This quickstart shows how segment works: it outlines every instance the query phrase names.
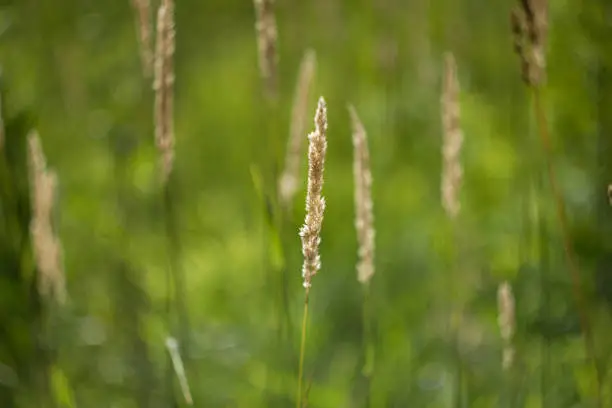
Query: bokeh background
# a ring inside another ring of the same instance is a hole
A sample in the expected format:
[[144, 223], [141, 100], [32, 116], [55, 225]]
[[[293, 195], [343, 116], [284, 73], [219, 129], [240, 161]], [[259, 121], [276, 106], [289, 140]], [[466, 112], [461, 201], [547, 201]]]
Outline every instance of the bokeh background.
[[[0, 405], [8, 407], [157, 407], [186, 406], [164, 344], [169, 336], [177, 338], [196, 407], [284, 407], [294, 405], [302, 312], [301, 249], [297, 232], [303, 220], [305, 188], [301, 187], [289, 212], [274, 206], [276, 183], [282, 167], [300, 58], [309, 47], [317, 53], [317, 72], [309, 104], [313, 116], [318, 95], [326, 97], [329, 115], [328, 150], [324, 192], [327, 202], [321, 249], [322, 269], [313, 281], [304, 378], [311, 407], [593, 407], [599, 384], [587, 355], [570, 277], [527, 89], [523, 86], [510, 32], [509, 13], [515, 1], [445, 0], [436, 1], [356, 0], [277, 1], [279, 94], [275, 105], [265, 99], [258, 69], [254, 5], [248, 0], [176, 1], [176, 160], [171, 189], [172, 217], [170, 224], [157, 172], [151, 80], [143, 77], [135, 16], [128, 0], [3, 0], [0, 9], [0, 58], [7, 142], [23, 144], [30, 128], [38, 129], [48, 161], [60, 179], [54, 224], [62, 241], [68, 299], [63, 306], [44, 301], [32, 288], [33, 275], [10, 265], [11, 237], [4, 236], [0, 269]], [[605, 190], [612, 179], [612, 5], [608, 0], [576, 1], [551, 1], [547, 83], [544, 101], [554, 144], [554, 164], [568, 211], [569, 226], [583, 280], [582, 292], [595, 340], [603, 406], [612, 406], [610, 355], [612, 340], [612, 213]], [[346, 103], [354, 103], [369, 134], [376, 233], [376, 273], [371, 283], [372, 340], [363, 338], [363, 289], [356, 279], [357, 246], [354, 228], [351, 128]], [[458, 222], [451, 225], [440, 203], [442, 129], [440, 107], [443, 56], [448, 50], [455, 55], [461, 87], [461, 123], [464, 133], [462, 207]], [[497, 287], [506, 280], [512, 284], [516, 300], [515, 363], [510, 371], [501, 369], [502, 344], [497, 323]], [[364, 371], [367, 342], [374, 353], [372, 372]], [[461, 315], [458, 331], [450, 330], [449, 318]], [[3, 212], [3, 224], [13, 215]]]

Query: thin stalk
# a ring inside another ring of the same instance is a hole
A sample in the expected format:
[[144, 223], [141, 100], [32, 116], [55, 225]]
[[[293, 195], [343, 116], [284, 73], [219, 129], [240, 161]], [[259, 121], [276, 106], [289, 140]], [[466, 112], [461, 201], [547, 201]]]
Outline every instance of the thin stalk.
[[303, 313], [302, 328], [301, 340], [300, 353], [299, 365], [298, 380], [298, 387], [296, 401], [296, 408], [300, 408], [302, 405], [302, 391], [303, 373], [305, 354], [306, 335], [307, 329], [308, 312], [309, 300], [309, 288], [306, 288], [305, 293], [304, 309]]
[[[164, 226], [168, 249], [169, 263], [167, 278], [168, 289], [167, 298], [167, 318], [168, 332], [173, 333], [176, 326], [178, 335], [177, 335], [180, 346], [183, 350], [185, 364], [189, 369], [189, 356], [191, 351], [189, 337], [189, 326], [190, 328], [189, 316], [186, 304], [186, 286], [183, 271], [180, 265], [181, 247], [178, 228], [178, 223], [173, 194], [175, 184], [175, 180], [172, 172], [163, 187], [163, 200]], [[172, 379], [172, 384], [175, 376], [174, 363], [171, 358], [168, 360], [167, 375], [169, 380]], [[176, 397], [172, 386], [172, 397], [176, 402]], [[173, 305], [176, 309], [173, 314]], [[173, 317], [176, 316], [176, 324]]]
[[[540, 273], [541, 309], [540, 316], [544, 321], [550, 317], [550, 299], [549, 292], [546, 287], [547, 282], [549, 278], [550, 265], [549, 242], [549, 235], [545, 221], [540, 208], [538, 208], [539, 237], [540, 265]], [[551, 344], [550, 337], [547, 332], [541, 342], [541, 364], [541, 396], [543, 405], [547, 406], [549, 402], [548, 372], [551, 370], [550, 348]]]
[[462, 288], [459, 269], [458, 265], [461, 258], [459, 245], [460, 241], [459, 232], [459, 227], [456, 219], [452, 219], [450, 225], [450, 235], [453, 241], [450, 257], [451, 263], [450, 269], [451, 275], [447, 282], [451, 285], [448, 289], [449, 295], [450, 336], [452, 340], [450, 346], [451, 352], [454, 357], [456, 365], [456, 373], [454, 407], [458, 408], [462, 408], [464, 405], [466, 381], [465, 371], [460, 350], [460, 334], [463, 312], [461, 297], [460, 292]]
[[363, 330], [364, 364], [362, 372], [367, 382], [367, 395], [366, 399], [369, 407], [373, 406], [372, 402], [371, 383], [372, 375], [374, 367], [375, 353], [373, 335], [371, 295], [370, 283], [365, 283], [363, 286]]
[[129, 345], [129, 349], [125, 351], [126, 360], [132, 359], [137, 362], [134, 366], [137, 374], [134, 378], [137, 405], [142, 408], [149, 407], [152, 402], [152, 390], [156, 387], [153, 367], [149, 355], [148, 345], [145, 339], [139, 335], [139, 329], [142, 325], [143, 318], [147, 313], [147, 293], [139, 284], [142, 280], [142, 271], [130, 262], [127, 243], [133, 238], [130, 234], [133, 219], [129, 204], [130, 192], [129, 171], [128, 164], [133, 155], [133, 150], [124, 151], [120, 146], [134, 142], [131, 138], [116, 137], [112, 139], [111, 152], [114, 162], [115, 201], [119, 212], [120, 221], [123, 227], [117, 237], [120, 249], [115, 257], [112, 256], [115, 273], [112, 286], [109, 286], [109, 293], [113, 294], [114, 298], [116, 322]]
[[[283, 228], [286, 223], [284, 217], [283, 209], [278, 197], [277, 184], [276, 182], [282, 156], [282, 152], [279, 122], [275, 119], [279, 117], [279, 107], [276, 100], [269, 99], [266, 101], [267, 105], [266, 123], [268, 139], [267, 147], [268, 151], [263, 153], [264, 162], [269, 163], [273, 163], [272, 167], [268, 169], [267, 174], [269, 178], [267, 178], [268, 185], [271, 186], [270, 201], [270, 225], [272, 236], [268, 238], [273, 240], [272, 245], [275, 245], [278, 252], [274, 256], [280, 256], [281, 263], [276, 262], [270, 265], [271, 277], [271, 285], [278, 288], [279, 300], [278, 333], [281, 340], [284, 333], [290, 333], [291, 320], [290, 315], [288, 283], [288, 271], [284, 260], [285, 256], [285, 250]], [[266, 155], [272, 150], [272, 159]]]
[[371, 292], [369, 283], [363, 285], [364, 296], [363, 297], [363, 325], [364, 347], [364, 354], [365, 360], [363, 370], [364, 375], [369, 378], [372, 374], [374, 362], [373, 330], [372, 319]]
[[[264, 182], [266, 187], [266, 204], [267, 230], [264, 237], [268, 244], [268, 252], [265, 260], [266, 276], [269, 287], [274, 291], [271, 301], [272, 310], [275, 315], [276, 344], [272, 346], [280, 350], [284, 350], [291, 331], [291, 322], [289, 300], [288, 270], [285, 260], [286, 255], [283, 229], [286, 224], [282, 206], [278, 199], [277, 182], [281, 159], [281, 133], [278, 120], [280, 108], [276, 95], [266, 95], [262, 102], [265, 106], [264, 125], [267, 142], [260, 154], [261, 166], [265, 170]], [[267, 376], [267, 381], [276, 382], [267, 386], [271, 389], [285, 387], [286, 378], [273, 379]], [[268, 405], [273, 404], [272, 396], [268, 394]]]
[[32, 299], [31, 303], [35, 306], [38, 317], [36, 324], [36, 330], [41, 339], [43, 339], [43, 344], [38, 344], [34, 350], [36, 373], [33, 378], [33, 383], [37, 396], [35, 400], [39, 403], [48, 408], [57, 408], [58, 394], [52, 386], [51, 377], [54, 366], [58, 365], [57, 358], [57, 351], [47, 347], [53, 333], [54, 320], [55, 314], [53, 309], [57, 307], [50, 302], [45, 302], [43, 297], [39, 295], [36, 286], [31, 286]]
[[457, 349], [458, 368], [457, 389], [457, 394], [456, 404], [457, 408], [461, 408], [467, 406], [468, 406], [466, 400], [468, 396], [467, 389], [467, 378], [463, 364]]
[[[174, 298], [173, 294], [177, 292], [174, 285], [175, 281], [174, 277], [176, 271], [175, 267], [176, 253], [173, 249], [175, 243], [173, 239], [174, 230], [170, 216], [172, 204], [167, 186], [165, 183], [162, 193], [162, 204], [164, 216], [164, 231], [167, 242], [170, 260], [165, 276], [166, 280], [166, 329], [168, 333], [172, 333], [174, 326], [172, 317], [173, 303]], [[167, 396], [169, 404], [176, 404], [178, 400], [175, 393], [174, 386], [174, 376], [173, 363], [170, 355], [167, 356], [166, 376]]]
[[468, 405], [464, 402], [467, 397], [467, 378], [462, 358], [461, 357], [459, 339], [459, 320], [457, 320], [457, 325], [454, 329], [453, 337], [454, 353], [456, 361], [457, 378], [455, 384], [455, 402], [454, 406], [457, 408], [461, 408]]
[[[188, 354], [188, 344], [187, 339], [189, 331], [189, 321], [187, 309], [185, 304], [186, 296], [186, 290], [183, 272], [180, 266], [181, 245], [178, 230], [178, 223], [173, 196], [173, 184], [172, 175], [163, 187], [163, 208], [165, 221], [164, 225], [169, 254], [169, 274], [168, 279], [173, 282], [169, 287], [174, 287], [174, 293], [169, 295], [169, 299], [173, 299], [176, 304], [178, 321], [179, 335], [180, 342], [185, 354]], [[168, 311], [170, 314], [170, 305]]]
[[556, 206], [557, 217], [560, 225], [565, 257], [569, 268], [573, 285], [573, 291], [579, 314], [581, 327], [584, 334], [585, 345], [587, 354], [592, 362], [596, 377], [596, 392], [597, 406], [602, 407], [601, 397], [602, 393], [601, 388], [602, 376], [602, 372], [596, 358], [596, 349], [592, 329], [586, 309], [585, 301], [582, 292], [582, 282], [575, 258], [568, 226], [565, 205], [561, 195], [553, 165], [553, 156], [552, 147], [548, 125], [543, 105], [543, 99], [542, 90], [536, 86], [531, 87], [533, 95], [533, 107], [537, 122], [538, 130], [546, 157], [546, 161], [548, 177], [552, 193]]
[[290, 314], [289, 299], [289, 287], [288, 270], [286, 262], [284, 261], [286, 252], [284, 242], [283, 225], [283, 221], [278, 221], [277, 230], [279, 237], [279, 247], [283, 261], [283, 265], [279, 268], [280, 280], [280, 291], [282, 311], [283, 315], [280, 319], [280, 324], [281, 333], [284, 333], [286, 339], [292, 338], [293, 332], [293, 327]]

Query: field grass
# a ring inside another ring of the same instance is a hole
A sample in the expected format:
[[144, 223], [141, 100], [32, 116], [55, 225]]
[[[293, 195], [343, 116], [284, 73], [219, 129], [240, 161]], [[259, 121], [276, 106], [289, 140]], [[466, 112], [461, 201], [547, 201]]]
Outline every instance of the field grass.
[[475, 0], [401, 3], [340, 0], [301, 2], [263, 0], [235, 1], [116, 0], [105, 4], [64, 0], [54, 5], [25, 0], [0, 6], [0, 51], [3, 130], [0, 147], [0, 293], [5, 313], [0, 313], [0, 399], [15, 407], [387, 407], [612, 407], [610, 376], [612, 211], [605, 193], [612, 179], [608, 135], [612, 131], [609, 26], [603, 17], [612, 10], [604, 0], [581, 4], [525, 0], [487, 6]]

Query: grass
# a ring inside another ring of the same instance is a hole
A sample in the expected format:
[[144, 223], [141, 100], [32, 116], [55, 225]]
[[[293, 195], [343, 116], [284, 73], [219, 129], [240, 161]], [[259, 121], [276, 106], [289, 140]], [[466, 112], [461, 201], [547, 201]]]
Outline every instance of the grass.
[[[304, 299], [299, 340], [297, 384], [295, 396], [287, 397], [298, 408], [310, 405], [320, 406], [322, 400], [316, 396], [323, 382], [340, 383], [344, 381], [352, 387], [355, 382], [353, 378], [342, 379], [325, 377], [325, 370], [317, 366], [317, 374], [311, 381], [313, 398], [309, 398], [310, 386], [306, 387], [304, 378], [307, 365], [315, 363], [315, 356], [306, 356], [307, 343], [314, 340], [308, 329], [309, 319], [320, 316], [319, 305], [311, 308], [311, 290], [321, 291], [331, 301], [323, 306], [332, 324], [323, 328], [329, 336], [345, 331], [355, 339], [344, 340], [349, 346], [334, 344], [339, 350], [330, 350], [330, 346], [320, 342], [316, 343], [316, 364], [342, 366], [344, 348], [351, 350], [351, 341], [359, 345], [360, 363], [354, 363], [347, 357], [346, 367], [358, 366], [357, 373], [367, 379], [367, 391], [363, 393], [355, 392], [346, 398], [347, 403], [376, 405], [376, 401], [410, 401], [417, 406], [427, 406], [428, 401], [418, 399], [415, 395], [427, 395], [419, 387], [425, 387], [409, 376], [405, 380], [409, 387], [399, 381], [387, 387], [380, 385], [391, 378], [397, 378], [397, 374], [409, 372], [423, 361], [435, 358], [419, 349], [427, 341], [421, 333], [407, 331], [397, 334], [390, 340], [389, 327], [407, 327], [415, 321], [402, 322], [407, 308], [411, 310], [418, 309], [427, 312], [424, 306], [410, 306], [415, 298], [420, 302], [428, 301], [427, 294], [411, 292], [407, 286], [400, 290], [398, 282], [393, 282], [400, 274], [385, 277], [384, 272], [393, 268], [404, 270], [384, 255], [374, 258], [374, 228], [372, 182], [372, 175], [369, 167], [370, 155], [364, 127], [354, 107], [349, 108], [349, 120], [341, 121], [338, 106], [345, 102], [330, 98], [330, 111], [334, 120], [330, 140], [330, 149], [337, 149], [333, 156], [334, 160], [343, 155], [342, 148], [349, 145], [348, 137], [342, 139], [351, 122], [353, 137], [353, 176], [355, 231], [357, 246], [357, 254], [345, 252], [341, 259], [330, 259], [328, 268], [328, 257], [321, 257], [319, 245], [323, 232], [322, 223], [326, 203], [322, 198], [324, 164], [327, 145], [327, 106], [323, 98], [319, 102], [315, 119], [315, 130], [309, 135], [308, 178], [305, 189], [299, 185], [301, 166], [302, 145], [307, 141], [303, 124], [315, 68], [314, 51], [307, 51], [304, 55], [295, 95], [294, 112], [290, 120], [292, 127], [285, 157], [285, 169], [278, 178], [276, 166], [270, 163], [259, 183], [264, 185], [259, 187], [263, 199], [267, 200], [265, 211], [271, 211], [270, 221], [272, 232], [263, 239], [270, 239], [283, 261], [271, 262], [265, 266], [267, 275], [266, 283], [256, 283], [252, 288], [276, 296], [285, 296], [282, 302], [274, 303], [280, 317], [280, 324], [290, 325], [291, 309], [295, 304], [296, 285], [288, 290], [283, 290], [296, 281], [298, 273], [294, 270], [295, 280], [287, 266], [294, 265], [289, 250], [297, 240], [294, 233], [291, 243], [284, 233], [284, 228], [290, 228], [293, 218], [295, 197], [300, 195], [300, 191], [306, 190], [306, 216], [300, 233], [303, 261], [302, 275], [304, 290], [303, 295]], [[446, 64], [448, 74], [444, 76], [442, 112], [442, 130], [443, 136], [441, 145], [436, 141], [419, 141], [420, 148], [426, 156], [428, 146], [442, 147], [442, 185], [440, 189], [441, 205], [453, 232], [446, 237], [453, 256], [449, 270], [443, 274], [448, 287], [438, 291], [445, 293], [450, 306], [441, 320], [451, 319], [453, 351], [460, 357], [450, 363], [456, 374], [455, 394], [452, 402], [454, 406], [468, 406], [477, 396], [483, 381], [482, 377], [498, 375], [502, 376], [507, 368], [501, 356], [511, 354], [506, 350], [514, 350], [515, 345], [514, 330], [519, 335], [523, 333], [513, 328], [511, 336], [506, 336], [502, 321], [508, 324], [514, 324], [514, 310], [502, 318], [504, 308], [501, 301], [499, 310], [501, 331], [491, 342], [491, 332], [487, 340], [479, 343], [479, 353], [488, 361], [500, 358], [484, 376], [482, 372], [474, 373], [480, 368], [470, 361], [471, 357], [460, 353], [463, 320], [453, 316], [474, 313], [474, 305], [454, 295], [463, 283], [463, 273], [468, 273], [472, 261], [467, 259], [471, 254], [463, 248], [475, 248], [464, 244], [461, 239], [472, 235], [456, 232], [472, 225], [472, 219], [459, 223], [458, 218], [463, 216], [460, 195], [463, 178], [463, 164], [460, 159], [464, 131], [459, 125], [459, 93], [455, 62], [451, 57], [447, 57]], [[156, 142], [160, 159], [161, 187], [163, 191], [163, 213], [167, 250], [171, 259], [170, 266], [167, 276], [167, 331], [185, 343], [195, 329], [187, 318], [186, 293], [194, 293], [185, 289], [185, 282], [182, 276], [179, 213], [181, 207], [174, 202], [178, 180], [174, 171], [174, 68], [174, 36], [173, 21], [167, 19], [173, 6], [171, 0], [162, 0], [157, 26], [157, 55], [154, 60], [156, 97], [154, 118], [156, 133]], [[561, 233], [562, 252], [572, 279], [572, 286], [581, 324], [580, 332], [584, 339], [584, 347], [594, 370], [595, 395], [589, 395], [583, 398], [593, 397], [599, 407], [605, 406], [605, 381], [593, 334], [593, 326], [584, 293], [583, 274], [578, 265], [578, 258], [574, 252], [563, 196], [555, 170], [551, 136], [542, 84], [544, 75], [544, 68], [538, 65], [543, 55], [541, 49], [544, 35], [536, 31], [544, 29], [535, 23], [538, 11], [529, 8], [532, 2], [521, 1], [523, 21], [515, 25], [515, 33], [519, 38], [517, 50], [522, 64], [524, 81], [532, 93], [533, 111], [541, 144], [547, 160], [546, 169]], [[272, 1], [259, 0], [255, 2], [256, 27], [262, 89], [267, 106], [265, 111], [270, 115], [262, 131], [266, 133], [261, 150], [271, 149], [274, 157], [280, 156], [277, 148], [280, 144], [279, 117], [287, 110], [283, 106], [283, 79], [278, 75], [287, 71], [278, 67], [279, 55], [285, 48], [278, 44], [276, 21]], [[190, 364], [205, 370], [207, 363], [214, 367], [208, 359], [196, 365], [189, 349], [185, 350], [185, 370], [178, 362], [178, 346], [169, 347], [173, 366], [168, 365], [168, 371], [172, 370], [165, 381], [173, 394], [177, 379], [184, 398], [169, 396], [175, 402], [191, 404], [192, 393], [187, 384]], [[293, 381], [293, 371], [282, 365], [271, 365], [262, 371], [264, 380], [257, 379], [265, 396], [266, 404], [275, 405], [272, 394], [279, 388], [284, 393], [294, 393], [292, 387], [270, 385], [268, 378], [286, 377]], [[150, 71], [148, 51], [151, 46], [147, 33], [152, 31], [146, 19], [148, 1], [133, 2], [139, 29], [143, 75]], [[407, 251], [403, 246], [420, 239], [421, 235], [406, 233], [408, 237], [396, 236], [391, 237], [389, 232], [401, 229], [387, 222], [382, 224], [382, 233], [386, 240], [380, 252], [389, 255], [388, 245], [392, 245], [399, 251]], [[482, 279], [465, 279], [475, 286], [467, 289], [474, 291], [476, 298], [482, 294], [480, 284], [498, 287], [500, 282], [504, 282], [504, 287], [509, 288], [513, 278], [495, 276]], [[207, 378], [203, 376], [197, 381], [188, 381], [194, 386], [193, 405], [212, 406], [216, 404], [197, 400], [207, 395]], [[354, 293], [353, 284], [362, 288], [362, 296], [346, 302], [354, 311], [341, 310], [343, 314], [338, 311], [338, 304], [334, 303], [333, 297], [352, 298], [345, 293]], [[373, 147], [392, 141], [399, 147], [404, 141], [394, 141], [387, 135], [381, 135], [380, 129], [372, 125]], [[321, 269], [327, 274], [340, 274], [349, 270], [356, 275], [355, 282], [334, 278], [314, 279]], [[394, 362], [394, 351], [385, 350], [383, 344], [393, 344], [398, 348], [406, 348], [402, 353], [409, 357]], [[248, 306], [243, 304], [245, 321], [257, 321], [262, 315]], [[526, 365], [513, 366], [513, 376], [527, 375]], [[340, 248], [344, 250], [350, 245], [338, 242], [339, 238], [333, 238], [329, 248]], [[376, 123], [375, 113], [362, 109], [368, 124]], [[340, 205], [336, 199], [340, 195], [334, 189], [326, 190], [332, 198], [331, 205]], [[321, 67], [325, 79], [325, 69], [329, 69], [329, 55], [323, 55]], [[466, 130], [466, 144], [473, 146], [479, 142]], [[404, 277], [398, 281], [403, 285], [416, 282], [415, 274], [411, 274], [409, 279]], [[343, 218], [329, 220], [337, 227], [341, 221], [345, 224], [350, 216], [342, 214]], [[518, 287], [516, 293], [518, 310], [525, 295]], [[290, 334], [287, 338], [279, 337], [278, 347], [280, 351], [291, 338]], [[232, 288], [227, 288], [227, 293], [213, 295], [219, 298], [219, 304], [225, 301]], [[266, 321], [258, 321], [260, 331], [272, 330]], [[501, 347], [500, 354], [488, 354], [493, 343]], [[438, 265], [432, 255], [432, 267], [423, 269], [433, 274]], [[377, 186], [384, 190], [386, 181], [381, 173]], [[399, 203], [406, 191], [398, 191], [393, 196]], [[500, 399], [509, 398], [510, 391], [502, 390]], [[381, 287], [382, 292], [372, 291], [374, 282]], [[468, 202], [468, 217], [475, 215]], [[386, 394], [378, 399], [372, 397], [375, 388], [378, 395]], [[250, 344], [240, 344], [245, 350], [252, 350]], [[433, 322], [424, 321], [425, 332]], [[374, 278], [375, 266], [383, 266]], [[326, 91], [329, 87], [329, 83], [324, 80], [322, 86]], [[328, 172], [330, 178], [336, 177], [339, 172]], [[224, 378], [221, 370], [212, 377]], [[280, 279], [283, 292], [276, 290]], [[175, 320], [177, 314], [181, 323], [177, 327]], [[372, 154], [375, 160], [379, 151], [375, 149]], [[330, 282], [342, 282], [342, 285], [330, 285]], [[286, 407], [287, 400], [277, 403]], [[388, 221], [387, 214], [382, 214], [381, 218]], [[388, 204], [376, 208], [389, 209]], [[411, 225], [403, 220], [397, 224]], [[336, 214], [347, 209], [341, 207]], [[272, 284], [274, 290], [268, 288], [268, 283]], [[45, 270], [44, 266], [38, 265], [41, 271]], [[358, 325], [360, 330], [350, 330]], [[505, 401], [506, 406], [512, 406], [509, 401]], [[411, 185], [400, 188], [409, 190]], [[384, 306], [375, 309], [374, 304]], [[541, 390], [543, 396], [549, 391]], [[282, 211], [282, 222], [278, 218]], [[471, 181], [468, 175], [466, 185]], [[214, 382], [215, 378], [210, 377], [209, 381]], [[438, 178], [437, 173], [430, 178]], [[390, 240], [395, 240], [394, 244], [389, 244]], [[346, 318], [347, 322], [339, 321]], [[398, 208], [402, 205], [395, 203]], [[417, 279], [427, 278], [422, 276]]]

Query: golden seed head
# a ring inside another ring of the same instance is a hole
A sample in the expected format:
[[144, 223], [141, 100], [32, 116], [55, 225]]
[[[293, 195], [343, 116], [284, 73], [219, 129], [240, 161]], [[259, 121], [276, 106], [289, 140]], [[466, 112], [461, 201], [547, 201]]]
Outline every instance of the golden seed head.
[[324, 169], [327, 146], [327, 112], [325, 100], [320, 97], [315, 117], [315, 130], [308, 135], [309, 144], [308, 159], [308, 177], [306, 203], [306, 215], [304, 224], [301, 229], [299, 234], [301, 238], [304, 261], [302, 271], [304, 281], [303, 285], [308, 291], [311, 286], [312, 277], [320, 270], [321, 264], [319, 250], [321, 231], [325, 206], [325, 201], [321, 194], [324, 180]]

